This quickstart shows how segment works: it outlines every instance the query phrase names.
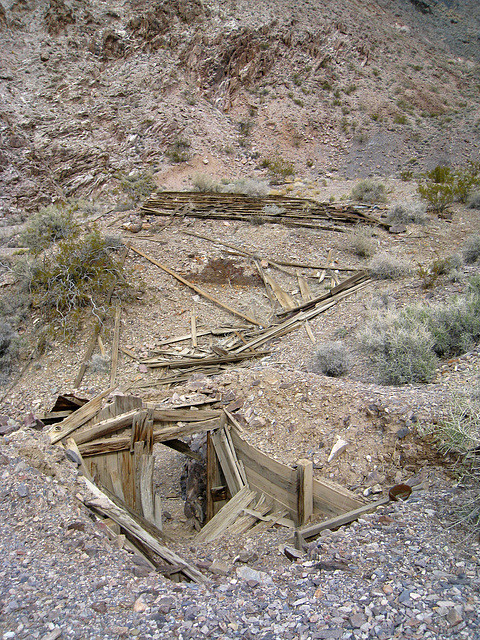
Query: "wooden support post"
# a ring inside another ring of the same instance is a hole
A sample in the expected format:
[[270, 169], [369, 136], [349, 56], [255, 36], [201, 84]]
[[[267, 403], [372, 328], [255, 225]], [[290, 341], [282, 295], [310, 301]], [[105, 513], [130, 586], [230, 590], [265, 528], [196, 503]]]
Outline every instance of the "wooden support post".
[[297, 500], [298, 526], [301, 526], [307, 522], [313, 514], [313, 465], [311, 461], [304, 459], [302, 459], [297, 462]]

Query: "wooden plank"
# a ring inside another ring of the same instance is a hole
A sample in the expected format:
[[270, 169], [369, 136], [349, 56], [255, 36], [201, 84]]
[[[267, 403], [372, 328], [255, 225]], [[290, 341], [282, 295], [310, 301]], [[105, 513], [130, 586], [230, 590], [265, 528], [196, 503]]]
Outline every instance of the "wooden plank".
[[358, 508], [320, 523], [303, 527], [298, 530], [302, 538], [305, 539], [318, 535], [323, 531], [327, 529], [335, 529], [346, 524], [348, 524], [365, 514], [389, 503], [390, 501], [389, 497], [385, 497], [377, 501], [370, 503]]
[[159, 493], [154, 493], [154, 518], [155, 522], [154, 523], [157, 529], [161, 531], [163, 530], [162, 502], [161, 497]]
[[[184, 426], [170, 425], [153, 430], [153, 443], [160, 443], [170, 440], [208, 431], [215, 429], [222, 428], [225, 423], [225, 418], [223, 414], [218, 418], [198, 422], [190, 423]], [[118, 436], [83, 444], [78, 447], [83, 457], [110, 452], [127, 450], [130, 448], [131, 436], [127, 435], [124, 436]]]
[[362, 506], [362, 502], [351, 492], [344, 488], [330, 481], [323, 479], [313, 479], [313, 491], [314, 511], [324, 513], [328, 515], [338, 515], [353, 510]]
[[211, 432], [211, 438], [221, 467], [223, 472], [230, 492], [232, 496], [239, 492], [245, 485], [241, 476], [236, 460], [232, 454], [223, 429]]
[[60, 423], [56, 424], [49, 433], [51, 443], [54, 444], [72, 433], [80, 427], [99, 411], [102, 405], [102, 401], [115, 389], [113, 387], [108, 389], [91, 400], [74, 412]]
[[288, 311], [294, 309], [296, 305], [293, 299], [274, 279], [271, 275], [266, 272], [265, 271], [264, 276], [266, 281], [271, 288], [275, 296], [284, 310]]
[[[100, 315], [85, 353], [78, 373], [74, 382], [74, 388], [79, 388], [86, 370], [88, 363], [91, 359], [97, 340], [97, 336], [99, 335], [105, 319], [107, 311], [103, 311]], [[110, 303], [117, 283], [115, 279], [108, 291], [105, 302], [106, 308]], [[119, 259], [120, 266], [123, 266], [129, 249], [126, 245], [123, 249]]]
[[101, 355], [104, 359], [106, 356], [106, 352], [103, 341], [100, 335], [98, 335], [97, 339], [100, 352]]
[[158, 360], [141, 361], [150, 368], [169, 367], [173, 369], [180, 369], [187, 368], [198, 365], [205, 366], [221, 364], [225, 364], [239, 362], [245, 359], [260, 357], [264, 357], [270, 355], [271, 351], [254, 351], [244, 354], [231, 354], [220, 356], [208, 356], [193, 358], [185, 358], [173, 360]]
[[197, 347], [197, 335], [196, 316], [195, 311], [196, 310], [192, 309], [191, 316], [191, 325], [192, 345], [193, 347]]
[[160, 531], [153, 527], [148, 532], [137, 519], [115, 503], [102, 491], [91, 482], [84, 478], [84, 482], [94, 498], [84, 502], [86, 506], [92, 508], [115, 521], [123, 528], [134, 538], [163, 560], [171, 565], [178, 565], [185, 576], [191, 580], [198, 583], [207, 582], [207, 580], [197, 569], [190, 565], [176, 554], [160, 543], [159, 538], [162, 535]]
[[133, 410], [123, 414], [103, 420], [92, 427], [83, 431], [77, 432], [73, 437], [77, 445], [83, 444], [88, 442], [111, 434], [132, 425], [133, 420], [138, 411], [137, 408]]
[[79, 467], [83, 475], [87, 478], [92, 481], [92, 477], [89, 470], [86, 465], [75, 441], [72, 436], [66, 440], [65, 449], [70, 450], [77, 456], [80, 461], [80, 465]]
[[154, 459], [153, 455], [143, 455], [140, 459], [139, 475], [140, 477], [140, 499], [143, 515], [145, 519], [155, 525], [155, 510], [153, 486]]
[[[323, 294], [301, 304], [290, 310], [291, 312], [304, 311], [314, 306], [320, 302], [336, 297], [339, 294], [355, 287], [355, 285], [365, 283], [371, 280], [365, 271], [360, 271], [345, 280], [338, 285], [334, 287], [327, 293]], [[280, 316], [286, 315], [288, 312], [284, 311], [277, 314]]]
[[249, 486], [259, 492], [271, 497], [279, 507], [286, 508], [295, 520], [297, 516], [297, 475], [295, 470], [274, 460], [243, 440], [236, 431], [232, 428], [231, 435], [239, 462], [243, 463]]
[[119, 350], [120, 328], [121, 306], [117, 303], [115, 311], [115, 317], [114, 334], [112, 348], [112, 358], [111, 367], [110, 382], [110, 386], [114, 386], [115, 381], [117, 373], [118, 363]]
[[297, 277], [302, 298], [302, 300], [306, 302], [310, 300], [314, 297], [309, 285], [307, 279], [301, 275], [297, 271]]
[[153, 417], [154, 423], [177, 422], [199, 422], [221, 417], [222, 411], [218, 409], [197, 409], [191, 410], [170, 408], [172, 409], [153, 409]]
[[210, 542], [221, 536], [226, 529], [233, 524], [244, 508], [247, 508], [256, 498], [256, 492], [251, 490], [245, 486], [224, 506], [220, 510], [202, 529], [195, 538], [196, 542]]
[[178, 439], [170, 439], [172, 440], [163, 441], [161, 444], [166, 446], [176, 451], [185, 455], [193, 460], [202, 461], [203, 459], [200, 453], [192, 451], [192, 450], [188, 444]]
[[297, 463], [297, 522], [298, 526], [303, 526], [310, 519], [313, 514], [313, 466], [312, 462], [306, 459], [300, 459]]
[[182, 283], [190, 288], [203, 297], [219, 306], [232, 314], [242, 318], [255, 325], [259, 325], [259, 322], [245, 314], [221, 302], [209, 294], [204, 290], [187, 280], [165, 265], [164, 265], [139, 249], [134, 247], [133, 245], [129, 245], [129, 248], [149, 261]]
[[124, 494], [120, 468], [121, 462], [121, 455], [114, 453], [108, 455], [107, 458], [109, 462], [109, 471], [114, 495], [116, 496], [124, 502], [125, 502], [125, 498]]
[[274, 312], [276, 305], [275, 300], [272, 294], [270, 285], [269, 285], [263, 268], [259, 260], [255, 258], [254, 261], [260, 276], [262, 278], [267, 296], [271, 304], [272, 312]]
[[241, 516], [231, 525], [228, 528], [226, 532], [228, 536], [236, 536], [244, 533], [257, 523], [259, 519], [263, 517], [271, 511], [274, 503], [263, 494], [262, 494], [253, 509], [244, 509]]

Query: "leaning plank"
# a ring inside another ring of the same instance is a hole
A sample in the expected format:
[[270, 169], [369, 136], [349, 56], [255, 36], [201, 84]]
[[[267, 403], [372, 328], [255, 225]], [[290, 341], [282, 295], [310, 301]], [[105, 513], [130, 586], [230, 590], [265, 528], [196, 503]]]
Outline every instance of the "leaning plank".
[[100, 409], [102, 405], [102, 402], [115, 388], [110, 388], [100, 394], [88, 402], [62, 421], [54, 426], [50, 433], [50, 440], [53, 445], [72, 433], [95, 415]]
[[207, 292], [184, 278], [168, 267], [151, 257], [140, 249], [136, 248], [132, 245], [129, 245], [130, 248], [139, 255], [140, 255], [184, 284], [195, 291], [195, 292], [221, 307], [234, 315], [242, 318], [255, 325], [259, 325], [259, 322], [245, 314], [221, 302], [212, 296]]
[[77, 445], [83, 444], [110, 434], [132, 425], [133, 419], [139, 410], [137, 409], [125, 413], [102, 421], [89, 429], [76, 433], [73, 437]]
[[172, 439], [161, 442], [163, 443], [160, 443], [176, 451], [185, 455], [190, 458], [201, 462], [203, 459], [201, 454], [192, 450], [189, 445], [181, 440], [177, 439]]
[[[153, 534], [145, 530], [141, 524], [131, 515], [127, 511], [116, 504], [102, 491], [98, 487], [84, 477], [85, 484], [95, 499], [85, 501], [86, 506], [91, 507], [113, 520], [129, 533], [133, 538], [144, 545], [152, 552], [160, 557], [170, 565], [181, 567], [182, 573], [191, 580], [199, 583], [208, 581], [200, 572], [162, 544], [159, 541]], [[159, 537], [162, 534], [156, 530]]]
[[[220, 417], [199, 422], [190, 423], [184, 426], [172, 425], [165, 426], [161, 428], [154, 429], [153, 434], [153, 443], [162, 443], [170, 440], [208, 431], [215, 429], [222, 428], [225, 424], [225, 417], [223, 413]], [[94, 456], [116, 451], [125, 451], [130, 449], [131, 436], [130, 434], [123, 436], [118, 436], [114, 437], [87, 443], [79, 446], [79, 450], [82, 456]]]
[[258, 520], [267, 515], [273, 509], [273, 503], [262, 494], [256, 505], [251, 509], [244, 509], [241, 516], [227, 529], [227, 535], [240, 535], [244, 533], [258, 522]]
[[171, 422], [197, 422], [214, 418], [218, 418], [222, 414], [221, 410], [205, 409], [192, 410], [172, 409], [153, 409], [153, 417], [154, 423]]
[[[97, 336], [99, 335], [105, 319], [107, 311], [103, 311], [100, 315], [84, 356], [78, 373], [73, 385], [77, 389], [80, 385], [86, 370], [88, 363], [91, 358], [97, 342]], [[107, 308], [110, 303], [112, 297], [117, 283], [116, 279], [112, 284], [107, 294], [105, 303], [106, 303]], [[128, 247], [124, 247], [119, 262], [120, 266], [123, 266], [128, 252]]]
[[195, 538], [196, 542], [211, 542], [220, 536], [228, 527], [232, 525], [241, 513], [243, 509], [247, 508], [255, 499], [257, 494], [245, 486], [207, 523]]
[[271, 275], [264, 271], [264, 276], [265, 280], [272, 290], [275, 296], [284, 310], [288, 311], [294, 309], [296, 305], [294, 301], [290, 295], [277, 283]]
[[390, 499], [388, 496], [375, 502], [370, 503], [358, 508], [317, 524], [312, 525], [298, 529], [298, 532], [303, 539], [311, 538], [319, 534], [326, 529], [335, 529], [339, 527], [352, 522], [364, 514], [374, 510], [389, 503]]
[[229, 443], [228, 442], [224, 430], [213, 431], [211, 434], [212, 441], [219, 461], [226, 480], [227, 485], [232, 496], [238, 493], [245, 485], [240, 472], [236, 458], [232, 454]]
[[330, 298], [333, 298], [339, 294], [346, 291], [351, 290], [357, 285], [365, 283], [371, 280], [365, 271], [360, 271], [332, 288], [329, 292], [320, 296], [311, 299], [297, 306], [289, 311], [283, 311], [277, 315], [282, 316], [292, 312], [303, 311], [309, 309], [317, 304]]
[[110, 386], [114, 385], [117, 373], [118, 363], [119, 348], [120, 330], [120, 324], [121, 308], [119, 304], [116, 304], [115, 315], [114, 334], [112, 348], [111, 366], [110, 381]]
[[93, 480], [87, 468], [79, 450], [77, 444], [73, 438], [71, 437], [67, 439], [65, 445], [65, 449], [73, 452], [77, 456], [79, 461], [80, 461], [79, 468], [83, 475], [90, 480]]

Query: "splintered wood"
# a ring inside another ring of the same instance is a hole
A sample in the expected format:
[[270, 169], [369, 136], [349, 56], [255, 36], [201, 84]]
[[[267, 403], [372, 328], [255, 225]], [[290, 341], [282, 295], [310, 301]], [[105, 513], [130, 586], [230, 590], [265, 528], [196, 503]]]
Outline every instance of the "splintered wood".
[[249, 445], [242, 437], [235, 417], [227, 411], [214, 408], [198, 408], [208, 403], [206, 398], [193, 397], [190, 404], [185, 400], [174, 405], [146, 403], [136, 396], [116, 396], [108, 403], [106, 392], [81, 407], [50, 430], [51, 440], [63, 443], [70, 458], [75, 460], [81, 469], [90, 492], [95, 497], [84, 500], [86, 506], [109, 520], [108, 526], [127, 536], [130, 545], [141, 545], [137, 552], [146, 554], [148, 560], [169, 578], [201, 581], [205, 579], [200, 572], [161, 544], [166, 538], [162, 531], [161, 499], [154, 491], [153, 477], [154, 469], [153, 443], [159, 442], [195, 459], [203, 459], [181, 438], [207, 431], [206, 460], [207, 522], [196, 537], [198, 543], [209, 543], [223, 535], [238, 535], [251, 529], [255, 533], [273, 526], [302, 527], [317, 513], [339, 516], [363, 506], [350, 492], [335, 485], [313, 479], [312, 462], [299, 459], [296, 470], [283, 465]]

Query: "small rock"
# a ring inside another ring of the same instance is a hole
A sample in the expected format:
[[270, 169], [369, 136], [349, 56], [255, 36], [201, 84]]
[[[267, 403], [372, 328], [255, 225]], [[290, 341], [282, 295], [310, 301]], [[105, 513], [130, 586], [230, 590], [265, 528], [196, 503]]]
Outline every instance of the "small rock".
[[161, 598], [160, 599], [156, 604], [158, 606], [158, 610], [161, 614], [165, 614], [169, 613], [172, 608], [174, 608], [175, 604], [175, 598], [171, 596], [165, 596]]
[[350, 623], [353, 628], [358, 629], [366, 622], [366, 619], [364, 615], [360, 614], [355, 614], [349, 618], [350, 622]]
[[7, 457], [2, 454], [0, 454], [0, 465], [7, 465], [9, 461]]
[[458, 608], [451, 608], [448, 612], [446, 617], [448, 621], [451, 626], [455, 626], [459, 624], [459, 623], [463, 621], [463, 618], [461, 614], [458, 610]]
[[29, 494], [29, 490], [27, 486], [23, 483], [22, 483], [18, 485], [17, 490], [18, 495], [23, 498], [28, 496]]
[[227, 576], [231, 569], [231, 567], [224, 562], [223, 562], [219, 560], [216, 560], [210, 565], [209, 570], [210, 572], [216, 575]]
[[264, 572], [255, 570], [247, 566], [243, 566], [236, 569], [237, 576], [247, 581], [253, 580], [258, 583], [265, 585], [274, 583], [270, 575]]
[[142, 613], [148, 608], [147, 606], [141, 597], [135, 601], [135, 602], [133, 606], [133, 611], [138, 613]]
[[104, 601], [92, 604], [91, 608], [98, 613], [99, 613], [103, 614], [107, 612], [107, 607], [106, 603]]
[[333, 446], [331, 450], [330, 454], [327, 460], [327, 463], [329, 463], [341, 453], [346, 449], [349, 444], [349, 442], [338, 437], [336, 442]]

